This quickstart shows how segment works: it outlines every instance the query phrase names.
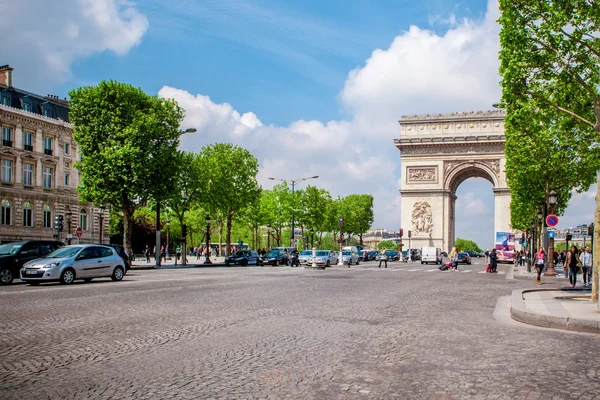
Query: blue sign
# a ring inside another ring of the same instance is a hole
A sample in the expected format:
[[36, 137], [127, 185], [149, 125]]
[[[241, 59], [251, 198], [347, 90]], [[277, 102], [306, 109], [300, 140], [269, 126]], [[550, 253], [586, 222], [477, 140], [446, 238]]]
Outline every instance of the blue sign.
[[524, 238], [520, 238], [519, 240], [519, 244], [521, 244], [522, 245], [524, 240], [522, 239]]
[[554, 239], [555, 235], [555, 232], [553, 231], [549, 231], [548, 234], [548, 238], [550, 239]]

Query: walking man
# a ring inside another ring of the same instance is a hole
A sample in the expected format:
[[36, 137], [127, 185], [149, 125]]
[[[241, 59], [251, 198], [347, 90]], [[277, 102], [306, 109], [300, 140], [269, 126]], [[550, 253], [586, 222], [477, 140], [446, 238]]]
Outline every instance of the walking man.
[[149, 263], [150, 261], [150, 250], [148, 245], [145, 246], [144, 254], [146, 258], [146, 262]]
[[584, 287], [592, 285], [591, 279], [592, 265], [592, 255], [589, 246], [585, 246], [584, 252], [581, 253], [580, 258], [580, 263], [582, 266], [583, 271], [583, 275]]
[[385, 268], [387, 268], [387, 258], [386, 249], [384, 246], [381, 250], [380, 254], [379, 267], [380, 269], [381, 267], [382, 262], [386, 263], [385, 264]]

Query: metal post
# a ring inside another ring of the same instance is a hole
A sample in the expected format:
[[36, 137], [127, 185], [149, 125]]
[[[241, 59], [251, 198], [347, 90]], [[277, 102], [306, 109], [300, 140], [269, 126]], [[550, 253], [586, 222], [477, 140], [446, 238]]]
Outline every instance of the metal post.
[[314, 269], [318, 268], [317, 267], [316, 260], [316, 248], [312, 247], [312, 263], [311, 267]]
[[205, 259], [204, 264], [212, 264], [211, 260], [210, 259], [210, 218], [208, 215], [206, 218], [207, 227], [206, 228], [206, 248]]
[[292, 200], [293, 204], [292, 205], [291, 226], [291, 238], [290, 247], [295, 247], [294, 242], [295, 244], [295, 227], [294, 208], [294, 204], [295, 196], [294, 198], [295, 188], [295, 183], [297, 183], [293, 180], [291, 181], [292, 185]]
[[343, 233], [344, 217], [340, 216], [338, 221], [339, 223], [340, 232], [339, 251], [339, 255], [338, 266], [343, 266], [343, 256], [342, 252], [343, 242]]
[[160, 246], [161, 248], [160, 219], [160, 204], [157, 200], [156, 209], [156, 243], [155, 262], [155, 266], [160, 268], [161, 264], [161, 251]]
[[[186, 266], [186, 253], [187, 249], [186, 245], [187, 239], [186, 241], [187, 235], [187, 226], [186, 229], [186, 235], [183, 235], [182, 241], [183, 239], [182, 248], [182, 265]], [[183, 226], [185, 226], [184, 224]]]
[[67, 217], [68, 231], [67, 239], [68, 245], [71, 245], [72, 236], [71, 235], [71, 222], [72, 214], [69, 210], [66, 214]]
[[270, 224], [267, 224], [267, 250], [270, 250]]

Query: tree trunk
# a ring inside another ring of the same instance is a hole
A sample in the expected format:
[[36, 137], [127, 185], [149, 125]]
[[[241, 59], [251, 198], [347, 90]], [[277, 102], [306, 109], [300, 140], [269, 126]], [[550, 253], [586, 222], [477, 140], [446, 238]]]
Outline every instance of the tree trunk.
[[319, 238], [318, 242], [319, 244], [319, 248], [322, 248], [322, 240], [323, 234], [321, 231], [319, 234]]
[[222, 240], [223, 228], [223, 224], [222, 221], [219, 225], [219, 240], [218, 251], [218, 255], [221, 256], [223, 251], [222, 246]]
[[124, 247], [128, 254], [132, 254], [132, 238], [133, 216], [134, 211], [128, 208], [123, 208], [123, 243]]
[[360, 240], [359, 242], [360, 246], [363, 246], [363, 234], [361, 234], [363, 233], [359, 234], [359, 240]]
[[[592, 270], [593, 272], [592, 295], [591, 300], [598, 300], [599, 271], [600, 265], [600, 172], [599, 170], [597, 180], [597, 190], [595, 198], [596, 203], [595, 206], [594, 222], [593, 243], [593, 256], [592, 254], [593, 266]], [[600, 303], [598, 303], [599, 310], [600, 312]]]
[[231, 241], [232, 218], [232, 214], [228, 213], [227, 218], [226, 239], [226, 256], [230, 256], [231, 245], [230, 241]]
[[[339, 246], [339, 243], [337, 241], [337, 233], [335, 230], [333, 233], [333, 237], [334, 245], [338, 244]], [[336, 248], [337, 251], [337, 247], [339, 247], [338, 245]]]
[[251, 245], [253, 249], [256, 249], [256, 244], [255, 242], [256, 238], [254, 230], [254, 229], [251, 225], [250, 229], [251, 233]]

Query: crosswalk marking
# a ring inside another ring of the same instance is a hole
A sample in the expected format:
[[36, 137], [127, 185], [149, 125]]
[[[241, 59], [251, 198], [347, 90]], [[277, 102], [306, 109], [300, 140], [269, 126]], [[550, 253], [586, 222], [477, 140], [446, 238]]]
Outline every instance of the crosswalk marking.
[[440, 270], [436, 268], [437, 269], [430, 269], [423, 271], [426, 272], [432, 272]]
[[459, 272], [464, 273], [468, 273], [472, 271], [473, 270], [462, 270]]
[[414, 269], [409, 269], [406, 271], [411, 272], [420, 271], [424, 269], [420, 268], [416, 268]]

